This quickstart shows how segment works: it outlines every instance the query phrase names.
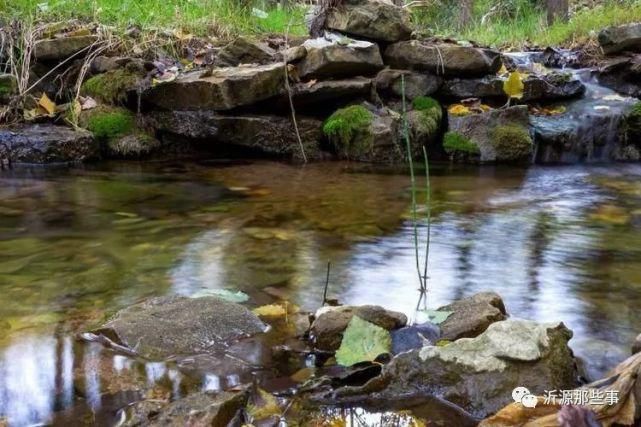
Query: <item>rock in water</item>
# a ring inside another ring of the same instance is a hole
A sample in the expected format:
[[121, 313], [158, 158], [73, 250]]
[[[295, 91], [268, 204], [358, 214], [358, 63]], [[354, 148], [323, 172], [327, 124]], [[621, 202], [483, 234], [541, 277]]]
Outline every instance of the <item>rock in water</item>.
[[[452, 402], [479, 418], [495, 412], [512, 401], [512, 390], [519, 386], [527, 387], [534, 394], [542, 395], [545, 390], [568, 390], [577, 386], [577, 374], [572, 351], [567, 344], [573, 333], [560, 322], [541, 324], [524, 320], [506, 320], [494, 323], [482, 334], [475, 338], [464, 338], [442, 347], [428, 346], [396, 356], [383, 370], [381, 376], [362, 387], [370, 398], [385, 400], [395, 396], [432, 395]], [[376, 385], [383, 387], [382, 391], [370, 393]], [[351, 395], [356, 390], [348, 390]]]
[[297, 67], [300, 78], [336, 78], [354, 76], [365, 76], [375, 73], [383, 67], [383, 62], [377, 45], [367, 41], [360, 41], [334, 34], [327, 34], [326, 36], [308, 40], [302, 45], [307, 49], [307, 54], [300, 62]]
[[474, 295], [468, 298], [458, 300], [450, 304], [439, 308], [438, 311], [449, 311], [453, 313], [443, 322], [439, 325], [441, 330], [441, 339], [452, 341], [462, 338], [473, 338], [484, 332], [492, 323], [506, 319], [506, 312], [504, 304], [501, 298], [498, 294], [491, 292], [483, 292]]
[[91, 133], [82, 129], [76, 130], [68, 127], [49, 124], [36, 124], [34, 125], [21, 125], [5, 129], [0, 129], [0, 158], [8, 159], [14, 163], [31, 163], [40, 164], [44, 163], [71, 162], [82, 161], [99, 156], [99, 145], [94, 139]]
[[352, 0], [343, 2], [338, 8], [331, 9], [326, 19], [325, 26], [329, 29], [350, 35], [383, 42], [395, 42], [408, 39], [412, 33], [409, 14], [403, 8], [381, 0]]
[[625, 51], [641, 52], [641, 23], [633, 23], [630, 24], [606, 28], [601, 31], [598, 35], [598, 40], [603, 50], [606, 54], [610, 54]]
[[214, 69], [210, 72], [197, 71], [188, 73], [171, 82], [160, 84], [151, 88], [143, 94], [143, 101], [159, 109], [172, 110], [227, 110], [242, 106], [246, 106], [283, 93], [284, 87], [285, 65], [280, 63], [260, 66], [243, 66]]
[[267, 326], [255, 315], [243, 306], [214, 297], [192, 298], [175, 296], [154, 298], [119, 311], [114, 318], [97, 330], [95, 334], [102, 334], [119, 343], [135, 350], [145, 358], [160, 359], [175, 355], [184, 355], [219, 350], [232, 341], [264, 332]]
[[496, 73], [502, 65], [500, 53], [494, 50], [453, 44], [441, 43], [436, 44], [417, 40], [403, 41], [389, 45], [384, 52], [385, 63], [394, 68], [428, 72], [438, 75], [443, 75], [447, 77], [477, 77]]
[[315, 344], [317, 348], [328, 351], [333, 351], [339, 348], [342, 340], [343, 334], [353, 316], [357, 316], [384, 329], [391, 330], [403, 327], [407, 322], [407, 317], [401, 313], [387, 310], [379, 306], [366, 305], [364, 306], [351, 306], [323, 307], [316, 314], [316, 318], [311, 326], [311, 332], [315, 340]]

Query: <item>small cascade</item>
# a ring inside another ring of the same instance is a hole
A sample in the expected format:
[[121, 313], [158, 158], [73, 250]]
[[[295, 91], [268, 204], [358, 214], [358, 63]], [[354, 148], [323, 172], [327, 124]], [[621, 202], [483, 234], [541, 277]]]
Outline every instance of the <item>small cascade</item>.
[[[551, 107], [559, 106], [565, 108], [565, 113], [553, 115], [530, 115], [536, 147], [534, 163], [562, 163], [603, 162], [615, 160], [639, 160], [641, 154], [635, 146], [626, 146], [624, 136], [624, 117], [638, 100], [620, 95], [614, 91], [599, 84], [591, 69], [563, 69], [586, 86], [585, 94], [580, 99], [558, 103]], [[543, 65], [545, 58], [543, 52], [521, 52], [506, 54], [518, 68], [532, 72], [544, 72], [549, 69]], [[572, 52], [566, 51], [559, 54], [571, 56]]]

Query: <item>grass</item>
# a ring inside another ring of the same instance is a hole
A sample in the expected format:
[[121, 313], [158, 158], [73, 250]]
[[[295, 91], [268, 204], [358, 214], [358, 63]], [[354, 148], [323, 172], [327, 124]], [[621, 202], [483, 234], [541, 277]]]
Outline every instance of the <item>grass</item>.
[[284, 34], [291, 20], [290, 35], [301, 35], [306, 33], [304, 22], [305, 6], [295, 6], [288, 10], [273, 9], [265, 11], [267, 17], [260, 17], [250, 12], [252, 8], [241, 6], [244, 0], [16, 0], [0, 0], [0, 16], [22, 20], [31, 19], [38, 21], [51, 22], [62, 20], [78, 19], [84, 22], [94, 22], [115, 27], [118, 31], [135, 26], [143, 31], [160, 30], [176, 30], [201, 36], [210, 35], [226, 38], [242, 34], [247, 35], [264, 35], [273, 33]]
[[134, 117], [129, 111], [125, 110], [116, 109], [107, 111], [96, 111], [91, 114], [87, 121], [87, 129], [92, 132], [97, 139], [107, 141], [117, 137], [125, 135], [133, 130], [135, 123]]
[[489, 46], [521, 48], [534, 45], [543, 46], [565, 46], [569, 47], [596, 39], [596, 33], [603, 28], [609, 26], [641, 21], [641, 0], [603, 0], [599, 6], [581, 10], [574, 14], [568, 22], [557, 22], [549, 27], [546, 22], [546, 15], [539, 2], [528, 0], [477, 0], [472, 24], [464, 29], [457, 29], [455, 25], [458, 9], [445, 7], [446, 0], [432, 2], [433, 7], [415, 11], [414, 22], [419, 30], [431, 32], [432, 34], [476, 41]]

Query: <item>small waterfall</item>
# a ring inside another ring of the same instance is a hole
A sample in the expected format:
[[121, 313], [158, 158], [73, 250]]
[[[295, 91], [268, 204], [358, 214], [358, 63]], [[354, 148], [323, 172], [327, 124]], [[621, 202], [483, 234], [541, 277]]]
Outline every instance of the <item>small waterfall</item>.
[[[560, 163], [605, 162], [615, 160], [639, 160], [640, 153], [634, 146], [625, 147], [623, 123], [624, 117], [638, 100], [620, 95], [612, 90], [600, 85], [590, 69], [573, 69], [567, 68], [563, 70], [582, 82], [586, 88], [584, 96], [577, 100], [572, 100], [556, 103], [551, 106], [562, 106], [567, 110], [563, 113], [549, 116], [531, 115], [531, 120], [536, 148], [535, 163]], [[545, 55], [541, 52], [521, 52], [507, 55], [519, 69], [524, 69], [534, 73], [549, 70], [542, 64]], [[573, 55], [569, 52], [561, 52], [561, 55]]]

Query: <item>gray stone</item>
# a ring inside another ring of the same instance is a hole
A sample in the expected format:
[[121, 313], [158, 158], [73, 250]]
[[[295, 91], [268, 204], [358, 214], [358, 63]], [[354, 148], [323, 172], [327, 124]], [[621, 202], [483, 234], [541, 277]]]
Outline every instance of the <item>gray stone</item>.
[[375, 81], [377, 92], [381, 95], [389, 95], [399, 98], [403, 96], [403, 79], [406, 98], [410, 100], [420, 96], [428, 96], [436, 93], [442, 83], [442, 78], [434, 75], [423, 73], [418, 73], [406, 70], [384, 69], [377, 74]]
[[641, 352], [641, 334], [636, 337], [634, 342], [632, 346], [632, 354], [635, 354]]
[[218, 53], [215, 63], [221, 66], [237, 66], [241, 64], [268, 64], [275, 61], [276, 52], [264, 43], [255, 41], [249, 40], [244, 37], [238, 37], [222, 48]]
[[[262, 116], [255, 115], [231, 116], [219, 115], [211, 111], [172, 111], [170, 112], [155, 112], [148, 114], [147, 121], [149, 125], [162, 133], [168, 133], [190, 139], [199, 140], [200, 146], [206, 146], [211, 149], [217, 145], [228, 146], [244, 147], [255, 152], [298, 160], [302, 157], [299, 143], [291, 120], [287, 117], [266, 115]], [[318, 120], [298, 116], [297, 120], [298, 128], [303, 146], [308, 160], [320, 159], [322, 155], [319, 147], [322, 123]]]
[[449, 115], [449, 130], [461, 134], [478, 147], [480, 151], [480, 162], [488, 162], [517, 160], [527, 160], [531, 155], [533, 150], [531, 138], [527, 137], [527, 141], [513, 141], [518, 144], [519, 152], [515, 154], [504, 155], [503, 150], [497, 146], [494, 133], [497, 128], [507, 126], [516, 127], [528, 133], [529, 125], [529, 115], [527, 106], [516, 106], [502, 109], [495, 109], [484, 113], [461, 116]]
[[501, 68], [501, 58], [499, 52], [491, 49], [479, 48], [454, 44], [440, 43], [432, 43], [416, 40], [403, 41], [389, 45], [384, 52], [385, 63], [393, 68], [407, 69], [427, 72], [448, 77], [473, 77], [496, 73]]
[[610, 88], [622, 94], [634, 97], [641, 98], [641, 55], [635, 55], [627, 57], [620, 57], [609, 61], [602, 66], [597, 71], [597, 77], [600, 84]]
[[388, 2], [376, 0], [367, 0], [363, 1], [348, 1], [329, 11], [325, 23], [326, 28], [350, 35], [383, 42], [395, 42], [408, 39], [412, 32], [409, 13], [401, 7]]
[[373, 43], [365, 41], [359, 41], [333, 34], [329, 34], [324, 37], [308, 40], [302, 45], [307, 49], [307, 54], [300, 62], [297, 67], [300, 78], [337, 78], [372, 74], [383, 68], [383, 63], [378, 46]]
[[601, 47], [606, 54], [611, 54], [624, 51], [630, 51], [641, 52], [641, 23], [632, 23], [630, 24], [606, 28], [601, 31], [598, 35], [598, 40]]
[[143, 101], [157, 108], [169, 110], [227, 110], [252, 104], [280, 94], [284, 92], [285, 65], [281, 63], [258, 66], [242, 66], [226, 68], [219, 68], [204, 72], [198, 71], [188, 73], [171, 82], [158, 85], [150, 89], [143, 94]]
[[473, 338], [484, 332], [492, 323], [506, 319], [506, 312], [504, 304], [500, 296], [493, 292], [483, 292], [454, 302], [438, 309], [440, 311], [449, 311], [453, 312], [446, 320], [439, 325], [441, 330], [441, 339], [454, 341], [460, 338]]
[[68, 127], [49, 124], [39, 124], [29, 125], [25, 124], [3, 129], [0, 129], [0, 159], [4, 159], [14, 163], [34, 163], [38, 164], [82, 161], [98, 157], [99, 153], [99, 145], [94, 139], [91, 133], [81, 129], [75, 130]]
[[291, 47], [282, 52], [284, 59], [286, 63], [298, 62], [306, 56], [307, 52], [306, 48], [301, 45], [297, 46]]
[[534, 395], [542, 395], [545, 390], [568, 390], [577, 386], [577, 372], [572, 352], [568, 345], [572, 332], [561, 323], [549, 323], [541, 324], [524, 320], [507, 320], [494, 323], [482, 334], [475, 338], [464, 338], [444, 346], [428, 346], [397, 355], [383, 370], [381, 376], [372, 380], [359, 389], [337, 390], [333, 397], [338, 399], [365, 392], [370, 398], [384, 399], [400, 396], [431, 395], [452, 402], [477, 417], [482, 418], [497, 411], [512, 401], [512, 390], [518, 386], [526, 386]]
[[392, 354], [400, 354], [400, 353], [416, 349], [420, 349], [426, 345], [434, 345], [438, 340], [440, 336], [440, 330], [438, 326], [428, 322], [423, 324], [407, 326], [400, 329], [395, 330], [391, 332], [392, 340]]
[[40, 40], [35, 43], [33, 52], [35, 59], [42, 61], [52, 61], [65, 59], [75, 54], [88, 47], [98, 40], [97, 36], [91, 35], [87, 35], [85, 36], [73, 36], [50, 39]]
[[211, 352], [222, 349], [230, 343], [238, 339], [258, 334], [266, 330], [266, 325], [255, 315], [243, 306], [214, 297], [190, 298], [176, 296], [153, 298], [119, 311], [114, 318], [94, 332], [105, 335], [116, 342], [133, 349], [144, 357], [155, 359], [163, 359], [171, 356]]
[[364, 77], [353, 77], [355, 78], [336, 80], [326, 80], [318, 81], [312, 84], [302, 82], [292, 86], [293, 101], [297, 107], [304, 106], [321, 104], [328, 101], [332, 101], [341, 100], [346, 101], [352, 99], [369, 97], [371, 89], [372, 80]]
[[310, 332], [313, 336], [316, 347], [322, 350], [331, 351], [337, 350], [340, 346], [343, 334], [353, 316], [357, 316], [365, 320], [388, 330], [398, 329], [404, 326], [407, 322], [407, 317], [401, 313], [387, 310], [379, 306], [366, 305], [364, 306], [352, 306], [324, 307], [317, 311], [315, 319], [311, 326]]

